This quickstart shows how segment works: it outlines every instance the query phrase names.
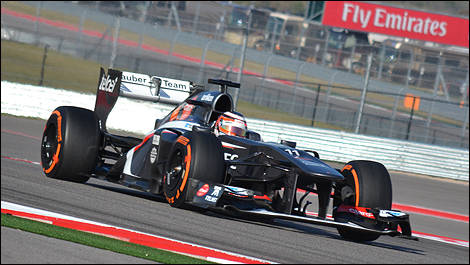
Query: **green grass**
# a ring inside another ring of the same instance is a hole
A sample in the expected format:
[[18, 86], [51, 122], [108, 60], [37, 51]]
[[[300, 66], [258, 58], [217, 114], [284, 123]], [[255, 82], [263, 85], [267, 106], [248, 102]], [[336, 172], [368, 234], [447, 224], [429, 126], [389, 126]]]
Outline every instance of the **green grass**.
[[[53, 51], [49, 51], [44, 73], [45, 79], [42, 85], [47, 86], [74, 90], [79, 92], [94, 93], [99, 73], [100, 64], [61, 54]], [[44, 49], [23, 44], [7, 42], [2, 41], [2, 80], [7, 80], [15, 82], [25, 82], [29, 84], [39, 84], [42, 58]], [[239, 111], [245, 112], [248, 117], [261, 118], [304, 125], [311, 125], [310, 120], [268, 108], [240, 101]], [[79, 18], [57, 12], [41, 9], [41, 17], [52, 20], [61, 21], [79, 27]], [[368, 93], [367, 101], [389, 109], [393, 108], [395, 97], [376, 93]], [[1, 5], [11, 10], [36, 16], [36, 8], [16, 1], [3, 1]], [[202, 54], [202, 48], [176, 43], [173, 52], [193, 57], [200, 58]], [[295, 72], [275, 67], [268, 67], [268, 76], [274, 78], [294, 80], [296, 76]], [[361, 95], [361, 91], [357, 89], [336, 87], [332, 87], [330, 93], [336, 95], [352, 98], [359, 99]], [[169, 41], [158, 40], [144, 35], [143, 44], [149, 45], [169, 50], [172, 45]], [[231, 56], [208, 50], [206, 60], [224, 64], [230, 61]], [[110, 26], [85, 19], [84, 29], [103, 32]], [[260, 73], [264, 72], [264, 65], [247, 60], [245, 64], [245, 70]], [[120, 30], [119, 38], [138, 42], [139, 35], [125, 30]], [[300, 82], [315, 83], [326, 85], [327, 81], [300, 74]], [[459, 126], [460, 122], [437, 115], [433, 115], [433, 120]], [[317, 127], [349, 131], [345, 128], [316, 122]], [[427, 119], [427, 113], [418, 111], [414, 114]], [[410, 112], [399, 103], [398, 112]], [[235, 58], [234, 63], [235, 67], [239, 66], [239, 59]], [[328, 88], [322, 87], [322, 92], [326, 92]], [[333, 82], [331, 86], [340, 86]], [[120, 69], [129, 71], [131, 69]]]
[[[43, 85], [57, 88], [61, 88], [86, 93], [95, 93], [99, 75], [100, 64], [71, 56], [58, 53], [49, 48], [46, 59], [46, 66], [44, 72], [44, 80]], [[1, 40], [1, 80], [38, 85], [41, 78], [41, 68], [44, 52], [44, 48], [26, 44]]]
[[[49, 50], [47, 56], [43, 85], [55, 88], [60, 88], [85, 93], [95, 93], [99, 75], [99, 67], [107, 68], [107, 66], [94, 62]], [[41, 65], [44, 52], [44, 48], [17, 42], [1, 40], [1, 79], [15, 82], [35, 85], [39, 84], [41, 69]], [[287, 122], [302, 125], [311, 125], [310, 120], [273, 109], [253, 104], [239, 100], [237, 109], [248, 117], [264, 119], [282, 122]], [[341, 130], [343, 128], [322, 123], [315, 122], [316, 127], [335, 129]], [[119, 69], [129, 71], [131, 69]]]
[[107, 250], [158, 262], [168, 264], [212, 264], [214, 263], [203, 260], [158, 249], [131, 243], [103, 236], [62, 227], [40, 222], [1, 213], [1, 225], [3, 226], [21, 230], [59, 239], [73, 242], [89, 246]]
[[[40, 12], [41, 17], [51, 20], [60, 21], [74, 26], [78, 28], [80, 23], [81, 18], [58, 12], [47, 10], [43, 8]], [[29, 15], [36, 16], [36, 6], [29, 5], [16, 1], [2, 1], [1, 6], [13, 11], [24, 13]], [[197, 58], [201, 58], [202, 52], [202, 48], [184, 44], [176, 44], [174, 48], [173, 52], [178, 53]], [[290, 80], [295, 80], [296, 76], [296, 72], [291, 71], [276, 67], [270, 66], [267, 72], [269, 77], [274, 78]], [[224, 65], [230, 61], [231, 55], [214, 52], [209, 50], [206, 55], [206, 59]], [[143, 36], [143, 44], [159, 47], [161, 49], [169, 50], [171, 46], [170, 41], [164, 40], [158, 40], [148, 36]], [[99, 23], [85, 18], [83, 28], [86, 30], [98, 31], [103, 33], [110, 25]], [[246, 60], [244, 69], [252, 72], [263, 73], [266, 65]], [[332, 93], [351, 97], [360, 98], [360, 91], [356, 90], [336, 88], [332, 88]], [[118, 37], [123, 39], [138, 42], [140, 34], [121, 29]], [[299, 80], [302, 82], [311, 82], [326, 85], [328, 80], [319, 79], [301, 74]], [[394, 100], [394, 97], [386, 95], [380, 95], [374, 94], [369, 96], [371, 100], [391, 102]], [[235, 58], [234, 65], [236, 67], [240, 66], [239, 58]], [[343, 86], [332, 81], [331, 85], [336, 86]], [[412, 87], [426, 92], [430, 91], [422, 88]]]
[[[245, 101], [239, 100], [237, 107], [237, 111], [239, 111], [247, 117], [261, 119], [294, 124], [307, 126], [311, 126], [312, 120], [308, 119], [270, 108], [250, 103]], [[315, 121], [315, 127], [337, 130], [349, 130], [342, 127], [332, 125], [321, 122]]]
[[[79, 58], [69, 55], [59, 53], [51, 49], [49, 49], [47, 54], [43, 85], [55, 88], [71, 90], [83, 93], [95, 93], [98, 80], [100, 67], [108, 68], [96, 62]], [[17, 42], [1, 40], [1, 79], [14, 82], [38, 85], [41, 77], [41, 66], [44, 53], [44, 48]], [[240, 100], [238, 103], [237, 109], [248, 117], [284, 122], [308, 126], [311, 126], [311, 120], [263, 106], [253, 104]], [[375, 93], [368, 93], [367, 97], [367, 101], [386, 108], [393, 109], [393, 98]], [[360, 96], [360, 91], [353, 90], [345, 88], [337, 88], [331, 91], [331, 95], [340, 95], [352, 98], [356, 98]], [[315, 122], [315, 127], [346, 131], [350, 131], [349, 129], [320, 122]], [[433, 115], [433, 120], [455, 125], [461, 125], [457, 121], [434, 114]], [[416, 110], [415, 115], [427, 118], [427, 113]], [[402, 106], [398, 106], [398, 111], [405, 112], [410, 112]], [[322, 93], [326, 92], [327, 88], [323, 86]], [[130, 69], [118, 69], [122, 70], [133, 71]]]
[[[80, 18], [52, 11], [41, 9], [41, 17], [52, 20], [61, 21], [74, 26], [79, 27]], [[36, 16], [36, 7], [31, 6], [15, 1], [3, 1], [2, 6], [14, 11]], [[267, 75], [272, 78], [291, 80], [295, 80], [296, 76], [295, 72], [272, 66], [268, 68]], [[189, 45], [176, 44], [174, 48], [173, 52], [178, 53], [197, 58], [201, 58], [203, 49], [198, 47], [194, 47]], [[206, 55], [206, 60], [212, 61], [224, 65], [230, 61], [231, 55], [214, 52], [209, 50]], [[169, 50], [172, 44], [168, 41], [158, 40], [144, 35], [143, 44], [154, 46], [163, 49]], [[84, 29], [103, 32], [110, 26], [104, 24], [95, 22], [90, 20], [85, 20]], [[244, 70], [260, 73], [264, 72], [265, 65], [247, 60], [245, 62]], [[125, 30], [121, 30], [119, 34], [120, 38], [137, 42], [139, 38], [138, 34]], [[327, 80], [319, 79], [304, 75], [300, 75], [300, 80], [304, 82], [312, 82], [316, 83], [327, 84]], [[360, 91], [358, 92], [352, 90], [346, 91], [336, 88], [332, 88], [334, 94], [352, 93], [356, 98], [360, 98]], [[238, 67], [240, 65], [239, 58], [235, 58], [234, 63], [234, 67]], [[393, 100], [393, 98], [389, 96], [389, 100]], [[339, 85], [333, 82], [332, 85]]]

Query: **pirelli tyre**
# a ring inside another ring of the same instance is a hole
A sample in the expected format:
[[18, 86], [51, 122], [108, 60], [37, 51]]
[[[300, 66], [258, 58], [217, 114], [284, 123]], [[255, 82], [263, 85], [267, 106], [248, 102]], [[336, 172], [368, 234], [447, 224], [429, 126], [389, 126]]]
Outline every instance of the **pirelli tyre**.
[[42, 138], [41, 145], [41, 162], [44, 172], [47, 177], [82, 183], [86, 182], [89, 178], [87, 175], [95, 169], [98, 157], [98, 152], [101, 140], [101, 136], [97, 118], [94, 112], [86, 109], [70, 106], [61, 106], [53, 111], [46, 124]]
[[206, 181], [212, 183], [223, 183], [225, 176], [225, 162], [223, 156], [223, 150], [220, 142], [215, 135], [209, 132], [193, 130], [189, 135], [182, 135], [178, 137], [171, 150], [170, 155], [165, 167], [165, 171], [163, 181], [163, 189], [166, 199], [172, 207], [184, 208], [187, 197], [189, 182], [189, 178]]
[[[347, 185], [343, 187], [342, 192], [351, 194], [341, 202], [334, 202], [334, 206], [342, 203], [346, 205], [359, 207], [370, 208], [391, 209], [392, 201], [392, 186], [389, 173], [385, 167], [380, 163], [372, 161], [361, 160], [353, 161], [346, 164], [341, 171], [342, 174], [345, 178]], [[371, 232], [371, 233], [345, 228], [339, 227], [338, 232], [343, 238], [354, 241], [374, 241], [381, 235]], [[355, 219], [355, 218], [350, 219], [350, 215], [342, 213], [336, 213], [334, 210], [333, 214], [334, 220], [342, 222], [351, 221], [366, 227], [374, 229], [382, 230], [384, 224], [378, 223], [375, 220], [366, 218]]]

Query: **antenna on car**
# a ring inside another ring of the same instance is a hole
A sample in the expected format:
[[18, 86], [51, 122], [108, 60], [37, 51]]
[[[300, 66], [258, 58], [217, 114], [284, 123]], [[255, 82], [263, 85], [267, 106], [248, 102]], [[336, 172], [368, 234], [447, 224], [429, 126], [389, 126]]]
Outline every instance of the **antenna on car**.
[[227, 87], [231, 87], [240, 88], [240, 83], [237, 83], [226, 80], [218, 79], [208, 79], [208, 83], [213, 84], [220, 85], [220, 92], [225, 93], [226, 93], [227, 89]]

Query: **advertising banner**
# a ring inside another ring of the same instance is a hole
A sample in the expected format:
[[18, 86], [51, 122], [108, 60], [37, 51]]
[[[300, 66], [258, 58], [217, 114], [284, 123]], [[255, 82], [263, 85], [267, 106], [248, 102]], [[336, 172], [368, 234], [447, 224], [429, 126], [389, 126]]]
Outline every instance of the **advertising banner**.
[[326, 1], [323, 15], [322, 24], [330, 26], [360, 31], [370, 32], [438, 43], [465, 47], [469, 48], [469, 20], [462, 18], [399, 8], [354, 1]]

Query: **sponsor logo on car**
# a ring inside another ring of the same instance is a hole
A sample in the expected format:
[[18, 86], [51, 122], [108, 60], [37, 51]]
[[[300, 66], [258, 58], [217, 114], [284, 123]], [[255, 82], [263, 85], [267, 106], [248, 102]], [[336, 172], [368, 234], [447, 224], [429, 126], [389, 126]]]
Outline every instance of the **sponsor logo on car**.
[[222, 187], [218, 186], [214, 186], [212, 193], [210, 195], [206, 195], [204, 198], [205, 200], [213, 203], [217, 202], [217, 201], [221, 194], [220, 192], [222, 189]]
[[147, 75], [139, 74], [128, 72], [123, 72], [122, 75], [122, 81], [125, 82], [129, 82], [137, 84], [149, 86], [149, 79]]
[[203, 101], [207, 101], [211, 102], [213, 100], [214, 96], [209, 94], [205, 94], [207, 95], [203, 95], [201, 99]]
[[153, 147], [150, 153], [150, 162], [153, 164], [155, 162], [157, 155], [157, 149], [154, 147]]
[[225, 153], [224, 154], [224, 159], [227, 160], [234, 160], [238, 158], [238, 155], [237, 154]]
[[389, 210], [380, 210], [379, 212], [379, 216], [382, 217], [400, 217], [405, 216], [408, 214], [401, 212]]
[[186, 91], [189, 91], [189, 83], [184, 81], [177, 80], [165, 78], [162, 78], [162, 82], [161, 87], [164, 88], [174, 89]]
[[206, 194], [205, 199], [206, 201], [213, 202], [213, 203], [217, 202], [217, 197], [214, 197], [207, 195]]
[[113, 92], [116, 82], [117, 84], [118, 78], [117, 76], [114, 80], [111, 79], [109, 75], [105, 77], [103, 76], [101, 81], [100, 83], [99, 90], [105, 91], [111, 93]]
[[160, 137], [160, 135], [154, 135], [152, 142], [153, 145], [159, 145]]
[[196, 194], [198, 197], [202, 197], [202, 196], [206, 195], [210, 188], [208, 184], [204, 184], [198, 191]]
[[173, 128], [171, 129], [177, 128], [185, 130], [191, 130], [194, 125], [199, 126], [199, 124], [193, 122], [189, 122], [177, 120], [173, 120], [175, 121], [170, 121], [160, 126], [159, 129]]
[[348, 211], [354, 214], [363, 216], [369, 218], [374, 218], [373, 214], [368, 212], [358, 210], [354, 208], [349, 208]]
[[181, 137], [178, 137], [177, 142], [181, 143], [181, 144], [186, 146], [188, 144], [189, 140], [189, 139], [183, 136], [179, 136]]
[[[224, 159], [227, 160], [234, 160], [238, 159], [239, 156], [237, 154], [225, 153], [224, 154]], [[236, 166], [232, 166], [234, 165], [230, 166], [230, 168], [235, 170], [236, 168]]]
[[212, 191], [211, 196], [219, 196], [219, 193], [222, 189], [223, 188], [219, 186], [215, 186], [213, 192]]
[[244, 188], [237, 187], [231, 186], [225, 186], [225, 191], [233, 193], [236, 195], [248, 196], [248, 190]]
[[348, 212], [353, 214], [358, 215], [369, 218], [374, 219], [375, 219], [374, 215], [372, 213], [368, 212], [367, 208], [361, 207], [350, 206], [344, 205], [340, 205], [337, 210], [339, 212]]

